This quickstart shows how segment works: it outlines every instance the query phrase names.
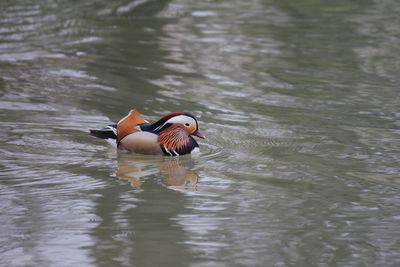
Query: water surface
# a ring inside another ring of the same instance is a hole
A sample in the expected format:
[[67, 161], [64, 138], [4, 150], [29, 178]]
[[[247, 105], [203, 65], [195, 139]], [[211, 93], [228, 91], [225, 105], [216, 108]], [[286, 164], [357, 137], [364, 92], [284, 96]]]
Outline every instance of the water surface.
[[[399, 21], [400, 4], [395, 1], [208, 1], [63, 1], [43, 0], [32, 2], [19, 0], [0, 2], [0, 167], [0, 265], [9, 266], [400, 266], [400, 226], [400, 149], [399, 38], [400, 34]], [[166, 158], [117, 153], [112, 145], [88, 135], [88, 130], [117, 121], [132, 108], [140, 110], [147, 119], [154, 120], [171, 111], [184, 110], [199, 116], [200, 128], [208, 138], [200, 142], [201, 154], [197, 157]]]

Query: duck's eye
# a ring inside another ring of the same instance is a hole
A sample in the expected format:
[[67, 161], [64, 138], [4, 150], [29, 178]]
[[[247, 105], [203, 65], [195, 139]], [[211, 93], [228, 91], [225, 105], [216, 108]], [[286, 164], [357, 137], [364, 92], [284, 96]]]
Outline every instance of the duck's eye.
[[185, 126], [188, 127], [191, 125], [189, 123], [185, 123]]

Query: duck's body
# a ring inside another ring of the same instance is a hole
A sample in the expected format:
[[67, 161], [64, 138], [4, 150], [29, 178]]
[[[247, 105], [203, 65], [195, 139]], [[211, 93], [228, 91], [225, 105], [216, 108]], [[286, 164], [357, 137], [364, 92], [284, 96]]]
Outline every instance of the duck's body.
[[196, 118], [189, 113], [183, 112], [174, 112], [167, 115], [154, 123], [149, 123], [143, 119], [137, 111], [131, 111], [128, 115], [123, 118], [115, 125], [110, 125], [103, 129], [99, 130], [90, 130], [91, 134], [102, 139], [115, 138], [118, 148], [132, 152], [142, 154], [177, 156], [191, 153], [197, 151], [199, 146], [192, 135], [202, 138], [205, 137], [198, 131], [198, 124]]

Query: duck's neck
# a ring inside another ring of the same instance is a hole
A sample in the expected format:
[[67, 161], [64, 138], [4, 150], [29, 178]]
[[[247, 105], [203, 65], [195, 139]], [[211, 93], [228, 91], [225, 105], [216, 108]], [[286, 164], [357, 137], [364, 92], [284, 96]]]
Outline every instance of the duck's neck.
[[198, 146], [197, 142], [187, 133], [183, 126], [179, 125], [173, 124], [162, 130], [159, 134], [158, 141], [164, 153], [172, 155], [178, 155], [189, 154], [194, 148]]

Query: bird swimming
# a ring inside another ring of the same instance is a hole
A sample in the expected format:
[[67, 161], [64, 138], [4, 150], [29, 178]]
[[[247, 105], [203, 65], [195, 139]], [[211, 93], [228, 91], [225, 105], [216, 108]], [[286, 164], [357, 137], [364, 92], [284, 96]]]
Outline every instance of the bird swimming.
[[187, 112], [173, 112], [166, 115], [154, 123], [150, 123], [142, 118], [141, 114], [137, 110], [132, 110], [116, 124], [109, 125], [102, 129], [98, 130], [90, 130], [90, 134], [102, 139], [115, 139], [118, 148], [127, 151], [141, 154], [156, 155], [177, 156], [194, 153], [199, 150], [199, 145], [193, 137], [194, 136], [204, 139], [204, 135], [200, 133], [197, 119], [191, 114]]

